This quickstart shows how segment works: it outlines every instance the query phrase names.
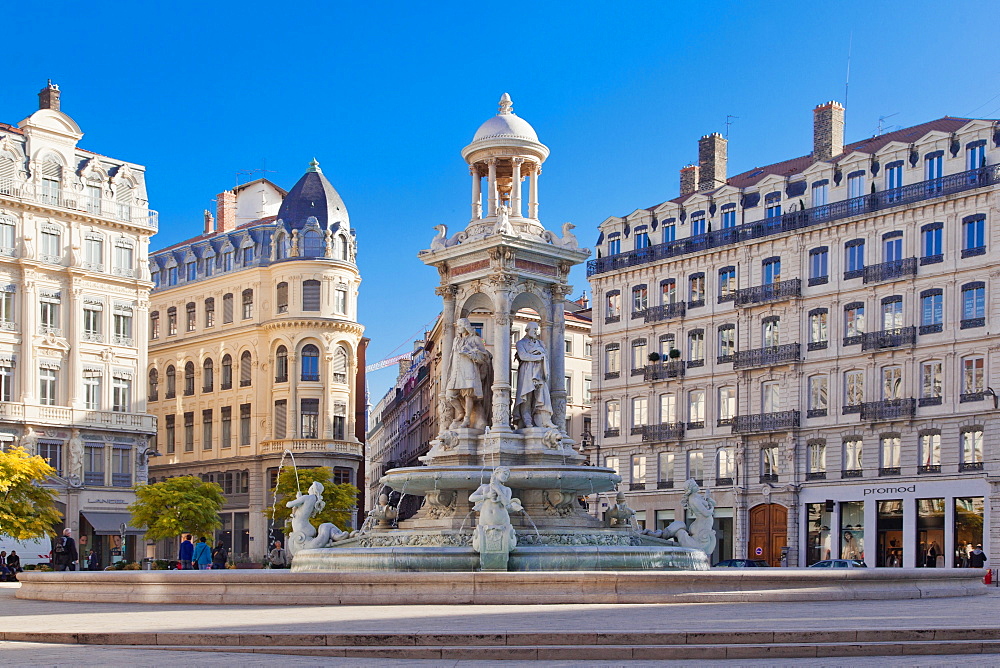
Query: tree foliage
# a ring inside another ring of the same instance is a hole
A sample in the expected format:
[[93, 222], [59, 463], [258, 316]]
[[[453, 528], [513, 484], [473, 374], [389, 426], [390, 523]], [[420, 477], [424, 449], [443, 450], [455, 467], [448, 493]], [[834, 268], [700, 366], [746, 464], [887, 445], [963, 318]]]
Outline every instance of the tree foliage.
[[54, 489], [42, 487], [40, 483], [57, 472], [42, 457], [30, 454], [21, 447], [12, 447], [5, 451], [0, 451], [0, 535], [10, 536], [16, 540], [26, 540], [55, 534], [53, 527], [62, 521], [62, 517], [55, 504], [57, 493]]
[[158, 540], [175, 537], [183, 533], [190, 533], [200, 536], [210, 536], [223, 525], [218, 515], [225, 502], [221, 487], [215, 483], [208, 483], [195, 476], [180, 476], [152, 484], [135, 486], [136, 501], [128, 507], [136, 526], [146, 526], [145, 538], [149, 540]]
[[[329, 466], [305, 469], [298, 469], [298, 481], [294, 468], [284, 468], [279, 475], [276, 488], [278, 497], [273, 518], [271, 506], [265, 508], [264, 515], [274, 520], [276, 526], [284, 526], [288, 524], [291, 516], [291, 510], [284, 505], [287, 501], [295, 498], [297, 489], [305, 494], [312, 482], [321, 482], [324, 486], [323, 499], [326, 506], [310, 520], [315, 527], [328, 522], [345, 531], [349, 526], [352, 512], [356, 505], [359, 491], [353, 484], [332, 484], [332, 471]], [[271, 489], [269, 500], [273, 497], [275, 490]]]

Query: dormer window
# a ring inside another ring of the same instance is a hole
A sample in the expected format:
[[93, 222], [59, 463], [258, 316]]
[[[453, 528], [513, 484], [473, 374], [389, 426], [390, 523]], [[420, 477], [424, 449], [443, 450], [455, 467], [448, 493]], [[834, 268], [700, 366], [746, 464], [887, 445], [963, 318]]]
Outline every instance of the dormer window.
[[620, 233], [616, 233], [609, 236], [608, 245], [608, 255], [615, 255], [620, 254], [621, 250], [621, 240]]

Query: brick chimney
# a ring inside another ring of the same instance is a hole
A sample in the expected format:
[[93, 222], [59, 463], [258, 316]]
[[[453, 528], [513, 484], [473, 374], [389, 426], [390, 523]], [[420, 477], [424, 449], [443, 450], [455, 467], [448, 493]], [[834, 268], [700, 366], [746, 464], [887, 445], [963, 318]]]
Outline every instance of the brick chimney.
[[39, 109], [50, 109], [56, 111], [60, 111], [60, 91], [58, 85], [53, 84], [49, 78], [46, 86], [38, 92], [39, 102]]
[[209, 235], [214, 234], [216, 229], [215, 224], [215, 220], [212, 213], [206, 209], [204, 212], [204, 234]]
[[217, 231], [222, 232], [232, 231], [236, 226], [236, 219], [237, 197], [234, 191], [224, 191], [217, 196], [217, 204], [216, 227]]
[[719, 132], [701, 137], [699, 141], [699, 169], [698, 190], [704, 192], [713, 190], [725, 184], [727, 169], [727, 141]]
[[830, 101], [814, 108], [814, 143], [813, 156], [815, 160], [828, 160], [841, 154], [844, 149], [844, 130], [845, 108], [839, 103], [835, 101]]
[[680, 169], [680, 195], [683, 196], [694, 193], [698, 188], [699, 166], [690, 164]]

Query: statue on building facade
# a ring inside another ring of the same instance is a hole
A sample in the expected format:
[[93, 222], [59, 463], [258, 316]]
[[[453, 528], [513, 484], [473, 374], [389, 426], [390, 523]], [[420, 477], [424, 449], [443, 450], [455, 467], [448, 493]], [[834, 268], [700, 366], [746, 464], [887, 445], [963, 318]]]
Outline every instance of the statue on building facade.
[[20, 439], [20, 447], [24, 449], [29, 455], [34, 455], [37, 453], [38, 435], [31, 426], [28, 426], [25, 432]]
[[530, 323], [526, 328], [525, 336], [516, 343], [516, 350], [519, 363], [517, 383], [517, 393], [514, 403], [514, 415], [520, 427], [545, 427], [550, 428], [554, 426], [551, 419], [553, 410], [548, 384], [549, 372], [547, 352], [543, 343], [538, 337], [540, 328], [537, 323]]
[[483, 429], [488, 425], [488, 412], [490, 404], [490, 387], [492, 383], [492, 356], [486, 348], [484, 341], [476, 332], [467, 318], [461, 318], [456, 322], [450, 371], [446, 389], [448, 399], [454, 411], [454, 419], [449, 428], [453, 429], [461, 427]]
[[73, 429], [71, 437], [68, 442], [68, 459], [66, 473], [66, 477], [72, 486], [78, 486], [82, 485], [84, 473], [84, 442], [81, 436], [79, 429]]

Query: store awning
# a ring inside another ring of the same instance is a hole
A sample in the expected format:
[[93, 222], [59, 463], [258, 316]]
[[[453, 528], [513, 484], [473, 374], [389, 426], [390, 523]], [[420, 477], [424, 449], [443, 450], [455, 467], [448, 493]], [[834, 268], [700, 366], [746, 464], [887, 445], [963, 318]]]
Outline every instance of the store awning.
[[126, 513], [116, 513], [92, 511], [82, 511], [83, 515], [94, 529], [94, 533], [98, 535], [119, 535], [121, 531], [121, 524], [126, 523], [126, 534], [136, 536], [143, 535], [145, 531], [128, 525], [132, 518], [130, 514]]

